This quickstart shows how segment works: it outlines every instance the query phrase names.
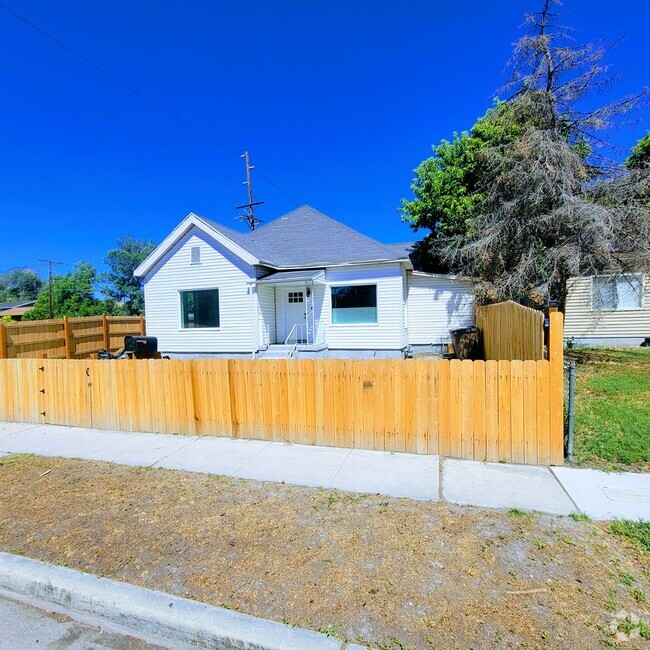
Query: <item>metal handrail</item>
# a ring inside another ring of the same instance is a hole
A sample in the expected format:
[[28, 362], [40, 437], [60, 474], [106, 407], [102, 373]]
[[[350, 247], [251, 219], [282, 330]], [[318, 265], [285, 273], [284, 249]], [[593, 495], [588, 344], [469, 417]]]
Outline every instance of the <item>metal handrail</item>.
[[298, 324], [294, 324], [294, 325], [285, 339], [285, 342], [284, 340], [285, 345], [288, 344], [294, 332], [298, 326]]
[[309, 344], [308, 335], [308, 330], [306, 324], [300, 323], [296, 323], [292, 328], [287, 336], [285, 340], [285, 344], [289, 344], [292, 339], [297, 343], [305, 342]]
[[[285, 340], [285, 345], [289, 344], [290, 339], [296, 330], [299, 326], [299, 324], [294, 324], [288, 335]], [[286, 358], [292, 358], [297, 348], [298, 342], [296, 340], [293, 346], [289, 351]]]

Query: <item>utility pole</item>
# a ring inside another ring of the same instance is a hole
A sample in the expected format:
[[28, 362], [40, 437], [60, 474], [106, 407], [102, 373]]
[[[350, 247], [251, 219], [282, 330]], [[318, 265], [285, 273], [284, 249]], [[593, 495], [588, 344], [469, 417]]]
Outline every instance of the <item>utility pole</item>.
[[40, 259], [37, 261], [43, 262], [48, 264], [49, 268], [48, 280], [49, 296], [49, 319], [51, 320], [53, 317], [53, 295], [52, 291], [53, 273], [53, 264], [61, 265], [64, 263], [48, 259]]
[[247, 208], [247, 212], [238, 217], [238, 219], [245, 221], [252, 232], [261, 221], [263, 221], [254, 216], [254, 210], [255, 206], [263, 204], [263, 201], [253, 201], [253, 195], [251, 179], [251, 171], [255, 166], [250, 165], [249, 152], [247, 151], [240, 157], [245, 159], [246, 173], [246, 180], [242, 184], [247, 185], [248, 195], [248, 203], [240, 206], [236, 206], [236, 209], [242, 209]]

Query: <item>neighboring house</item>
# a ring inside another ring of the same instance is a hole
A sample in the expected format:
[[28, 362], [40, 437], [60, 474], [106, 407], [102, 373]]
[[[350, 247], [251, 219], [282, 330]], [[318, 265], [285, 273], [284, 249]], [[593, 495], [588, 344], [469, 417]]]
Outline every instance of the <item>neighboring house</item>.
[[250, 232], [242, 233], [190, 213], [134, 272], [143, 279], [148, 334], [158, 337], [160, 351], [174, 355], [219, 355], [258, 354], [262, 356], [402, 356], [409, 349], [441, 349], [450, 339], [449, 330], [473, 324], [473, 295], [471, 283], [448, 276], [416, 272], [407, 252], [411, 244], [382, 244], [305, 205]]
[[36, 301], [34, 300], [10, 302], [4, 302], [0, 303], [0, 318], [8, 316], [13, 320], [17, 321], [21, 320], [24, 314], [32, 309]]
[[580, 345], [639, 345], [650, 339], [650, 280], [640, 272], [615, 276], [598, 276], [574, 278], [570, 281], [565, 311], [565, 339], [571, 340]]

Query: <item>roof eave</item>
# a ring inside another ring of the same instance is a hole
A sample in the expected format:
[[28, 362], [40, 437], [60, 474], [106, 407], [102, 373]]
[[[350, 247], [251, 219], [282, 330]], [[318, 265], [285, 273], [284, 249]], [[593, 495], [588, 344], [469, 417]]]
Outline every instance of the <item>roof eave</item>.
[[324, 268], [377, 264], [402, 263], [408, 268], [412, 268], [412, 264], [409, 258], [399, 258], [395, 259], [385, 259], [367, 260], [343, 262], [331, 263], [333, 262], [316, 262], [307, 264], [291, 265], [279, 265], [273, 267], [279, 271], [297, 269]]
[[417, 271], [413, 270], [411, 275], [422, 277], [427, 277], [445, 279], [454, 280], [460, 282], [472, 283], [476, 281], [476, 279], [465, 276], [461, 276], [452, 274], [432, 273], [423, 271]]
[[137, 277], [144, 277], [166, 253], [169, 249], [173, 246], [194, 226], [203, 231], [250, 265], [262, 264], [267, 265], [270, 263], [261, 260], [234, 242], [216, 228], [197, 215], [191, 212], [187, 216], [156, 248], [135, 270], [133, 275]]

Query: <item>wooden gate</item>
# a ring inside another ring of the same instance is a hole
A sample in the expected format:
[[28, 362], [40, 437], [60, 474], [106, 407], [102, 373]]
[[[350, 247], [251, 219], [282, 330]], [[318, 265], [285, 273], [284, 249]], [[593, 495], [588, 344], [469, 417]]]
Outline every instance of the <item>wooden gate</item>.
[[85, 427], [93, 427], [91, 393], [92, 384], [90, 367], [87, 361], [81, 360], [30, 360], [29, 363], [38, 367], [36, 372], [38, 396], [38, 422], [52, 424]]

